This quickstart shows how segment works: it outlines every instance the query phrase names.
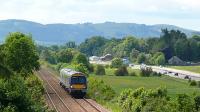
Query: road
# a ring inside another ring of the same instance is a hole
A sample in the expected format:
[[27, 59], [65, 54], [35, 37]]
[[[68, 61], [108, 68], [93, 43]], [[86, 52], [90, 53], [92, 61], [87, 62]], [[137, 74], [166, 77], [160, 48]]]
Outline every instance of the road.
[[81, 99], [77, 99], [72, 97], [61, 87], [60, 87], [58, 78], [54, 75], [47, 69], [43, 68], [37, 72], [38, 77], [43, 80], [45, 89], [45, 99], [47, 104], [49, 108], [50, 109], [54, 110], [57, 112], [109, 112], [109, 111], [99, 104], [93, 100], [91, 99], [87, 99], [85, 98]]
[[[179, 70], [165, 67], [153, 66], [146, 65], [149, 67], [151, 67], [154, 72], [161, 73], [165, 75], [166, 75], [177, 78], [184, 79], [186, 78], [186, 76], [192, 80], [199, 81], [200, 81], [200, 74], [196, 73], [183, 70]], [[131, 67], [133, 69], [140, 69], [140, 65], [133, 65], [135, 66]]]

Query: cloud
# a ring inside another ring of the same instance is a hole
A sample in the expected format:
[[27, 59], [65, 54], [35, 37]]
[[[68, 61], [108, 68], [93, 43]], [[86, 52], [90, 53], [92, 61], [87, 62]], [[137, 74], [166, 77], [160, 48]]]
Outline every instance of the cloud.
[[[69, 23], [98, 22], [110, 21], [121, 22], [136, 22], [150, 24], [164, 23], [169, 24], [173, 24], [183, 26], [188, 28], [199, 29], [200, 24], [198, 21], [200, 18], [200, 0], [164, 0], [166, 1], [158, 0], [0, 0], [1, 5], [0, 6], [0, 19], [13, 19], [11, 18], [20, 19], [24, 19], [44, 23]], [[197, 21], [199, 23], [193, 23]]]

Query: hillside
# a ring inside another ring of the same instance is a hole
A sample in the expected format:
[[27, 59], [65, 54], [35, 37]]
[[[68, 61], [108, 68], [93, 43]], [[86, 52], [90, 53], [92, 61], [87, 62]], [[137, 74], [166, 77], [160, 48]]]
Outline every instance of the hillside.
[[0, 42], [4, 40], [6, 35], [10, 32], [19, 31], [25, 33], [31, 33], [36, 41], [36, 42], [41, 43], [47, 43], [51, 44], [56, 43], [63, 43], [67, 41], [74, 41], [78, 43], [79, 43], [92, 36], [98, 36], [96, 35], [104, 36], [107, 38], [113, 38], [111, 37], [121, 38], [128, 35], [133, 35], [140, 38], [157, 37], [159, 37], [162, 28], [175, 29], [181, 30], [183, 32], [190, 36], [194, 34], [200, 34], [200, 32], [189, 30], [175, 26], [171, 25], [160, 24], [156, 25], [147, 25], [143, 24], [127, 23], [119, 23], [109, 22], [93, 24], [94, 23], [74, 24], [46, 24], [46, 25], [29, 21], [21, 20], [16, 20], [13, 19], [9, 20], [4, 20], [0, 21]]

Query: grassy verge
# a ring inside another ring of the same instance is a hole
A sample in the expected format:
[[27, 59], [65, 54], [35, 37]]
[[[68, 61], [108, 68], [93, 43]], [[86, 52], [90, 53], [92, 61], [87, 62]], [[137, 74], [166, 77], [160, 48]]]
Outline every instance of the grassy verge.
[[167, 67], [176, 69], [189, 71], [193, 72], [200, 73], [200, 66], [169, 66]]
[[120, 94], [121, 91], [127, 88], [129, 88], [136, 89], [140, 87], [144, 87], [148, 89], [154, 89], [160, 87], [160, 86], [165, 87], [166, 87], [170, 96], [174, 96], [177, 94], [185, 93], [187, 94], [200, 93], [200, 88], [189, 86], [189, 84], [187, 81], [179, 79], [172, 78], [167, 76], [157, 77], [143, 77], [121, 76], [123, 77], [117, 76], [97, 76], [93, 75], [94, 78], [102, 80], [109, 85], [115, 90], [117, 94]]

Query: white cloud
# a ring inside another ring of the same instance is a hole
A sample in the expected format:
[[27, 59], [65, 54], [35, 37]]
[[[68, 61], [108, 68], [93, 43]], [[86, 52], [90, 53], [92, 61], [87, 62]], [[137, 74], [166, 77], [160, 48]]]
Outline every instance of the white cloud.
[[169, 24], [173, 24], [181, 26], [188, 28], [196, 29], [200, 30], [199, 25], [200, 27], [200, 22], [197, 21], [200, 19], [200, 0], [164, 0], [166, 1], [158, 0], [0, 0], [0, 19], [24, 19], [44, 23], [69, 23], [98, 22], [110, 21], [123, 22], [133, 22], [151, 24], [164, 23]]

